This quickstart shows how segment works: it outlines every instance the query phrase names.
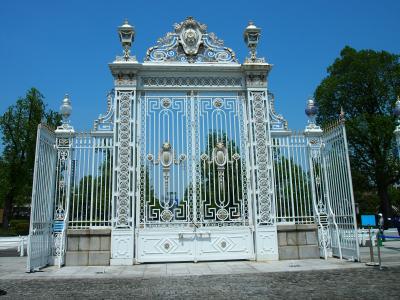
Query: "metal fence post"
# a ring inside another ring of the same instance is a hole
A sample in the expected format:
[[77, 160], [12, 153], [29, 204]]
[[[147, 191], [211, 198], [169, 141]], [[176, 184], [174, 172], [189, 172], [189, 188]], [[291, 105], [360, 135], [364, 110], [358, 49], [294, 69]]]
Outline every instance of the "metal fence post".
[[66, 236], [68, 220], [69, 204], [71, 192], [71, 166], [72, 162], [71, 158], [72, 152], [73, 140], [75, 133], [74, 129], [70, 124], [69, 120], [72, 110], [71, 102], [68, 95], [65, 95], [60, 110], [63, 119], [61, 125], [55, 130], [56, 136], [57, 157], [56, 192], [54, 206], [53, 237], [53, 249], [54, 263], [60, 267], [64, 264], [64, 260], [66, 240]]
[[323, 175], [321, 170], [322, 166], [321, 158], [322, 138], [323, 130], [317, 125], [315, 120], [317, 113], [317, 108], [313, 99], [308, 99], [305, 112], [309, 119], [306, 127], [304, 133], [307, 139], [309, 154], [308, 161], [309, 159], [309, 168], [311, 184], [311, 194], [314, 210], [315, 218], [318, 228], [318, 237], [319, 241], [320, 255], [327, 259], [328, 255], [328, 248], [330, 244], [330, 237], [328, 228], [329, 226], [326, 204], [324, 202], [323, 195], [324, 191], [322, 187], [323, 183], [323, 179], [321, 178]]

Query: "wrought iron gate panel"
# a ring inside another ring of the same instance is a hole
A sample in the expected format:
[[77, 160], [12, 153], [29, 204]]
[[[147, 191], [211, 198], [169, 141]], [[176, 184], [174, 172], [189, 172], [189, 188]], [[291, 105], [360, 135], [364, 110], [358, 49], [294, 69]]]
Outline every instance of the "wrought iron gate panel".
[[192, 159], [193, 161], [191, 134], [192, 130], [191, 111], [191, 102], [186, 94], [170, 96], [145, 96], [141, 98], [141, 129], [139, 166], [140, 170], [140, 193], [139, 224], [145, 227], [161, 226], [166, 227], [176, 226], [192, 222], [193, 214], [193, 181], [191, 177]]
[[319, 134], [317, 137], [309, 137], [308, 141], [309, 153], [309, 164], [311, 184], [311, 190], [316, 224], [318, 228], [318, 238], [320, 253], [320, 257], [326, 258], [331, 256], [331, 243], [332, 237], [335, 232], [333, 229], [333, 225], [330, 221], [332, 214], [329, 203], [329, 193], [328, 188], [326, 185], [326, 174], [323, 162], [324, 162], [323, 155], [323, 143]]
[[137, 208], [137, 258], [139, 262], [151, 261], [235, 259], [248, 259], [254, 257], [252, 230], [249, 221], [249, 207], [247, 193], [248, 178], [247, 173], [246, 133], [243, 118], [243, 98], [234, 93], [228, 93], [160, 92], [147, 92], [140, 97], [140, 147], [138, 163], [140, 182], [138, 189], [139, 200]]
[[52, 249], [52, 235], [53, 205], [55, 189], [55, 180], [56, 160], [57, 152], [55, 146], [55, 137], [54, 133], [42, 125], [38, 125], [35, 158], [34, 176], [32, 190], [32, 198], [30, 224], [30, 229], [28, 243], [27, 271], [30, 272], [36, 269], [46, 266], [49, 262]]
[[329, 208], [332, 211], [330, 220], [329, 218], [332, 234], [331, 246], [333, 255], [342, 258], [342, 257], [352, 259], [359, 260], [359, 254], [353, 194], [346, 136], [344, 124], [341, 123], [326, 129], [323, 139], [324, 146], [323, 153], [323, 160], [325, 173], [325, 184], [329, 192], [327, 196]]
[[304, 133], [293, 132], [284, 136], [273, 136], [272, 141], [273, 159], [274, 167], [276, 214], [277, 223], [310, 224], [315, 223], [311, 192], [311, 184], [309, 160], [307, 141]]
[[68, 224], [70, 228], [111, 227], [111, 208], [112, 186], [112, 165], [113, 137], [109, 135], [88, 133], [77, 133], [72, 140], [71, 163], [71, 187], [71, 198], [69, 206], [69, 215]]
[[243, 119], [243, 102], [240, 96], [218, 96], [198, 95], [197, 100], [198, 114], [196, 118], [196, 146], [197, 188], [197, 221], [206, 226], [229, 226], [233, 225], [244, 226], [249, 226], [249, 207], [247, 193], [248, 180], [246, 166], [247, 161], [245, 152], [247, 138]]

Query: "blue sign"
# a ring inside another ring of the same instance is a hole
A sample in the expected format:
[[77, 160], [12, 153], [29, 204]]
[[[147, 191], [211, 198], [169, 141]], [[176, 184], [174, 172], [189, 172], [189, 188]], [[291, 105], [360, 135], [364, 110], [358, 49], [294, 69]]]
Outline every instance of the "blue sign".
[[375, 215], [361, 215], [361, 225], [367, 227], [371, 227], [371, 226], [375, 227], [376, 225], [376, 220]]
[[61, 233], [63, 231], [64, 227], [64, 221], [62, 220], [55, 220], [53, 224], [53, 232], [56, 233]]

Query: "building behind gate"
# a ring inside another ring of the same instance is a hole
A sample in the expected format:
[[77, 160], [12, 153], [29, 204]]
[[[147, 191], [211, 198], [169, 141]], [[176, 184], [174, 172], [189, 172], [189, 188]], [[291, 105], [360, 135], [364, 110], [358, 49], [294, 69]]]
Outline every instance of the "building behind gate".
[[274, 96], [268, 89], [268, 75], [272, 66], [263, 59], [256, 56], [256, 48], [261, 30], [250, 22], [243, 35], [251, 53], [242, 65], [238, 62], [234, 52], [203, 24], [190, 17], [180, 23], [154, 46], [148, 49], [143, 64], [129, 53], [135, 30], [127, 22], [118, 29], [125, 54], [109, 64], [114, 80], [114, 87], [107, 96], [107, 112], [96, 120], [91, 132], [77, 133], [68, 120], [71, 110], [70, 98], [66, 96], [61, 107], [64, 122], [54, 131], [41, 124], [38, 128], [28, 252], [28, 272], [50, 264], [63, 265], [128, 265], [147, 262], [228, 260], [238, 259], [257, 260], [296, 259], [335, 256], [341, 258], [359, 259], [352, 187], [345, 128], [343, 116], [332, 126], [323, 130], [315, 123], [316, 108], [312, 99], [308, 101], [306, 112], [310, 120], [304, 131], [295, 133], [289, 129], [286, 120], [274, 111]]

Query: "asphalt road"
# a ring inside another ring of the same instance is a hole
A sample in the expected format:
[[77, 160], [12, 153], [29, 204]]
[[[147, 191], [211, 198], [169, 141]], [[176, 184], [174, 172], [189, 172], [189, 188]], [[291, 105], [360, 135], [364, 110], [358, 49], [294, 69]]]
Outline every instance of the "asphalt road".
[[398, 299], [400, 294], [400, 267], [394, 267], [386, 268], [382, 271], [375, 267], [367, 268], [294, 272], [265, 273], [249, 274], [190, 276], [162, 277], [158, 278], [104, 279], [60, 279], [6, 280], [0, 280], [0, 290], [7, 292], [0, 299], [128, 299], [259, 299]]

